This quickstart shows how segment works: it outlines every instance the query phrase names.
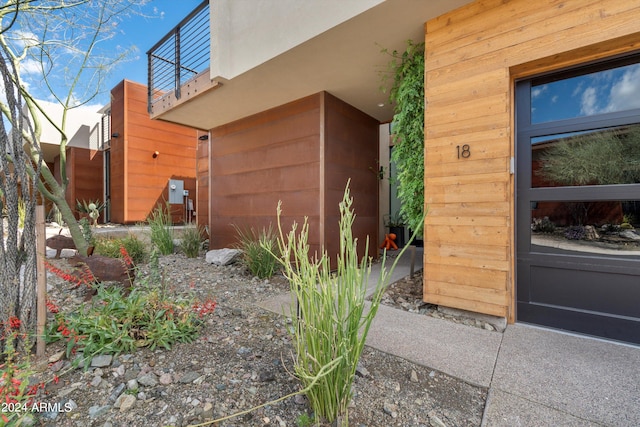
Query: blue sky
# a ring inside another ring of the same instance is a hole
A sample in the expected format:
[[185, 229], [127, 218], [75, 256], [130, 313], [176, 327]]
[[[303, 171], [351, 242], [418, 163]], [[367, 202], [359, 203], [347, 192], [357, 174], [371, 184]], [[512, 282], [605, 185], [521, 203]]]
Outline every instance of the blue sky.
[[124, 78], [146, 84], [147, 80], [147, 61], [146, 52], [202, 2], [202, 0], [153, 0], [143, 8], [145, 15], [151, 16], [151, 18], [136, 16], [119, 24], [120, 34], [111, 41], [114, 46], [118, 45], [127, 46], [134, 45], [138, 48], [133, 61], [123, 63], [114, 70], [113, 74], [107, 83], [107, 91], [112, 88]]
[[[101, 94], [86, 105], [91, 108], [99, 108], [109, 103], [110, 99], [109, 93], [112, 88], [124, 79], [147, 84], [147, 61], [146, 52], [200, 4], [203, 0], [151, 0], [139, 9], [139, 13], [127, 16], [119, 16], [109, 22], [113, 29], [114, 36], [107, 40], [101, 41], [94, 51], [93, 57], [99, 57], [106, 51], [110, 56], [134, 48], [134, 52], [127, 59], [111, 69], [107, 78], [100, 87]], [[21, 62], [21, 76], [30, 93], [38, 99], [54, 101], [50, 90], [43, 84], [42, 73], [42, 66], [36, 58], [27, 58]], [[79, 68], [77, 64], [67, 62], [60, 59], [74, 51], [61, 49], [55, 52], [56, 64], [49, 81], [56, 89], [58, 96], [64, 97], [68, 94], [71, 81], [68, 76], [72, 78]], [[29, 43], [29, 36], [40, 30], [37, 20], [25, 27], [14, 31], [14, 45], [20, 49]], [[83, 82], [74, 92], [74, 98], [81, 100], [87, 100], [82, 92], [84, 88], [88, 88], [87, 93], [95, 92], [95, 82]], [[81, 31], [73, 28], [66, 27], [57, 32], [53, 31], [52, 39], [64, 37], [62, 35], [77, 37]], [[83, 25], [93, 25], [91, 17], [87, 15], [83, 17], [76, 17], [78, 29]], [[67, 76], [64, 71], [67, 66], [71, 71]], [[84, 45], [78, 44], [78, 50], [83, 51]], [[70, 57], [82, 58], [71, 53]]]
[[573, 118], [640, 108], [640, 64], [634, 64], [579, 76], [532, 87], [532, 122], [536, 123]]

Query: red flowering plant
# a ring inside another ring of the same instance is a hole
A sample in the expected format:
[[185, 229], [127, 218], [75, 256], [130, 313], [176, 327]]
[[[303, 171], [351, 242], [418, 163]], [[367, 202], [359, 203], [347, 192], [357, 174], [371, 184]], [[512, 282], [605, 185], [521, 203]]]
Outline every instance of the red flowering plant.
[[[191, 298], [176, 296], [166, 291], [159, 264], [152, 255], [147, 274], [136, 278], [135, 285], [127, 295], [119, 286], [110, 287], [98, 286], [94, 298], [70, 313], [56, 313], [56, 322], [51, 322], [46, 332], [48, 342], [60, 341], [66, 346], [67, 357], [76, 352], [83, 352], [85, 368], [94, 354], [117, 354], [123, 352], [133, 352], [140, 347], [148, 347], [153, 350], [157, 347], [171, 348], [175, 342], [192, 342], [196, 338], [204, 316], [214, 311], [216, 303], [212, 298], [196, 302]], [[125, 248], [120, 247], [121, 262], [130, 271], [135, 272], [134, 262]]]
[[55, 266], [47, 261], [45, 261], [45, 268], [54, 275], [78, 287], [84, 285], [90, 288], [95, 288], [98, 282], [94, 275], [86, 264], [84, 264], [79, 268], [74, 269], [72, 272], [65, 271]]
[[21, 321], [16, 317], [11, 315], [5, 323], [0, 323], [3, 331], [3, 342], [4, 348], [1, 356], [0, 373], [0, 401], [4, 407], [11, 410], [2, 411], [0, 415], [0, 425], [17, 425], [22, 418], [31, 416], [29, 409], [33, 403], [34, 398], [40, 389], [44, 389], [44, 382], [30, 384], [29, 378], [33, 373], [28, 354], [20, 359], [13, 345], [19, 332]]

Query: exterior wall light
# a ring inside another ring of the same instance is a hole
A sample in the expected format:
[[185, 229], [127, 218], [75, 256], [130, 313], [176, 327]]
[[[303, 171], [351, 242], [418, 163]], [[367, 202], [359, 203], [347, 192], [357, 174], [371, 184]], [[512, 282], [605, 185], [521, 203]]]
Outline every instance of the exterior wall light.
[[154, 151], [154, 154], [153, 152], [152, 156], [154, 159], [158, 157], [160, 153], [158, 152], [160, 151]]

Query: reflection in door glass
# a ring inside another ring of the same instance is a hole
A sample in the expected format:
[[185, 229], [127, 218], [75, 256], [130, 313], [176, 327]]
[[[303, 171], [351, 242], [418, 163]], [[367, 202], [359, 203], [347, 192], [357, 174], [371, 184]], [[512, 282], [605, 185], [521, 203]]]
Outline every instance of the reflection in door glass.
[[567, 251], [584, 252], [622, 256], [640, 256], [640, 200], [627, 201], [597, 201], [583, 202], [537, 201], [531, 202], [531, 240], [532, 250], [537, 251], [562, 253]]
[[580, 186], [589, 185], [607, 185], [640, 183], [640, 125], [593, 130], [575, 133], [533, 138], [531, 146], [532, 153], [532, 187]]
[[531, 92], [531, 123], [540, 123], [621, 111], [640, 108], [640, 65], [638, 63], [557, 80], [544, 80], [532, 83]]

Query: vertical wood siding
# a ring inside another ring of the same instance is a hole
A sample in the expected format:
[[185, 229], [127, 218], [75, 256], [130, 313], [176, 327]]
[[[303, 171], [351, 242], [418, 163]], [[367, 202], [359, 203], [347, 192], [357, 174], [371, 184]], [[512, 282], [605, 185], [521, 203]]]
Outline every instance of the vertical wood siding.
[[[424, 295], [425, 301], [514, 319], [513, 307], [514, 273], [514, 183], [510, 170], [510, 159], [514, 154], [513, 117], [513, 79], [640, 49], [640, 3], [626, 0], [512, 0], [482, 0], [427, 22], [425, 26], [426, 56], [425, 61], [426, 95], [425, 124], [425, 202], [430, 211], [425, 224], [425, 268]], [[457, 158], [457, 147], [466, 144], [470, 147], [470, 158]]]
[[[197, 211], [196, 196], [196, 161], [197, 131], [194, 129], [149, 118], [146, 101], [146, 86], [125, 80], [112, 90], [112, 131], [121, 134], [118, 138], [112, 139], [112, 217], [114, 222], [133, 223], [145, 220], [149, 214], [158, 204], [168, 200], [168, 179], [179, 179], [183, 180]], [[172, 208], [174, 222], [183, 222], [185, 218], [183, 206], [175, 204]], [[155, 151], [159, 152], [158, 158], [152, 158]]]

